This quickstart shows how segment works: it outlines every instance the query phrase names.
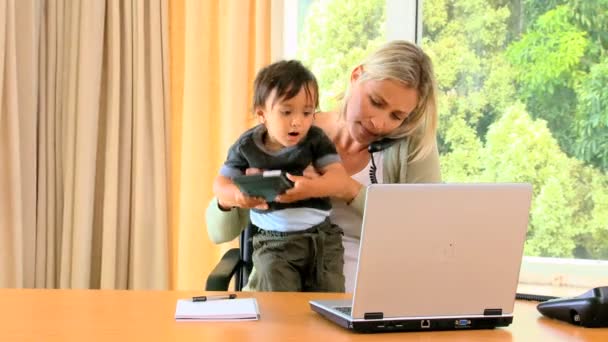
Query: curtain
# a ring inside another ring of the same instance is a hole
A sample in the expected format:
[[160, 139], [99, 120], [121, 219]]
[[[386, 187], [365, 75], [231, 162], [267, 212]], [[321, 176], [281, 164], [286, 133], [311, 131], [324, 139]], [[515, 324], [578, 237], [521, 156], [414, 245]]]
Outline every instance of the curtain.
[[38, 51], [36, 25], [39, 21], [40, 4], [13, 0], [0, 1], [0, 287], [28, 284], [34, 284], [34, 253], [26, 246], [33, 246], [35, 242], [35, 221], [34, 217], [36, 197], [35, 169], [36, 171], [35, 149], [37, 80], [34, 76], [37, 65], [36, 55]]
[[168, 10], [166, 2], [161, 0], [103, 1], [40, 0], [36, 1], [2, 0], [0, 4], [0, 245], [0, 287], [163, 289], [169, 287], [169, 255], [168, 204], [170, 104], [168, 100]]
[[213, 245], [207, 237], [204, 213], [212, 194], [212, 182], [225, 158], [228, 148], [241, 133], [254, 123], [251, 111], [252, 85], [257, 70], [270, 62], [270, 0], [171, 0], [170, 5], [170, 69], [172, 106], [171, 141], [172, 168], [170, 185], [171, 193], [170, 219], [172, 234], [172, 287], [179, 289], [203, 289], [206, 277], [226, 248]]

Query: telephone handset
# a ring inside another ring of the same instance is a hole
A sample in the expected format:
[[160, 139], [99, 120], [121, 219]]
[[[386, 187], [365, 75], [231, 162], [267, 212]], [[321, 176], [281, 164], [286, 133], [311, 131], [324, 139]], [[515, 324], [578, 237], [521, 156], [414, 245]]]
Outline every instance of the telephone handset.
[[368, 147], [368, 151], [369, 153], [373, 153], [381, 151], [389, 147], [399, 141], [397, 140], [399, 139], [382, 138], [382, 139], [372, 142]]
[[373, 153], [381, 151], [386, 149], [400, 140], [387, 138], [383, 138], [373, 142], [368, 146], [368, 151], [371, 155], [371, 166], [369, 170], [370, 184], [377, 184], [376, 172], [377, 168], [375, 164]]

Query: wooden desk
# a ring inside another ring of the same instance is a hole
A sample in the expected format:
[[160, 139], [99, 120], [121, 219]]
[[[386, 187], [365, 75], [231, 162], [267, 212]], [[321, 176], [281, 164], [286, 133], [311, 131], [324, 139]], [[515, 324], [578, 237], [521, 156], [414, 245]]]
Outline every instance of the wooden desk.
[[282, 340], [324, 341], [400, 340], [429, 341], [471, 341], [475, 340], [492, 341], [608, 341], [608, 329], [595, 329], [581, 328], [540, 317], [533, 302], [516, 302], [514, 322], [510, 327], [491, 330], [408, 333], [391, 333], [367, 335], [352, 333], [334, 325], [309, 309], [308, 300], [337, 297], [331, 294], [291, 293], [243, 293], [242, 297], [254, 295], [258, 299], [261, 315], [261, 321], [239, 322], [175, 322], [174, 315], [176, 300], [196, 294], [191, 292], [151, 291], [51, 290], [19, 290], [5, 289], [0, 291], [0, 341], [193, 341], [275, 341]]

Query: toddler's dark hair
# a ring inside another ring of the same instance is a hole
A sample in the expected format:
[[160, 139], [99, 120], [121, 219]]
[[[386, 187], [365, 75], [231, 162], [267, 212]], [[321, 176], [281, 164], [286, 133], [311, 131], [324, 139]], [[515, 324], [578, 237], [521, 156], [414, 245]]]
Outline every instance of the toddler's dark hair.
[[318, 91], [318, 83], [313, 73], [308, 69], [298, 60], [290, 60], [276, 62], [261, 69], [258, 73], [254, 82], [253, 109], [264, 106], [272, 91], [276, 88], [276, 94], [275, 101], [282, 99], [288, 100], [296, 96], [304, 86], [307, 98], [313, 101], [315, 110], [319, 106]]

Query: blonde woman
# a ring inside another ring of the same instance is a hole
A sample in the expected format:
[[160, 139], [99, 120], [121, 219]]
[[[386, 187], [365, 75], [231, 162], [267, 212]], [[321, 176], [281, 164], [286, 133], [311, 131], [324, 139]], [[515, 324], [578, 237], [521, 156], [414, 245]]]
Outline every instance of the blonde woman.
[[[321, 128], [334, 143], [349, 177], [339, 179], [320, 176], [312, 170], [302, 176], [289, 176], [296, 186], [277, 198], [281, 202], [290, 202], [313, 197], [331, 197], [333, 210], [330, 219], [344, 230], [343, 243], [345, 251], [344, 271], [346, 292], [353, 292], [366, 187], [373, 182], [384, 183], [432, 183], [441, 181], [436, 140], [437, 121], [435, 79], [430, 59], [417, 45], [404, 41], [391, 41], [380, 48], [352, 70], [340, 109], [334, 112], [319, 113], [314, 124]], [[218, 202], [214, 197], [209, 206], [206, 215], [209, 237], [215, 243], [223, 243], [235, 239], [248, 223], [248, 208], [240, 207], [235, 203]]]

